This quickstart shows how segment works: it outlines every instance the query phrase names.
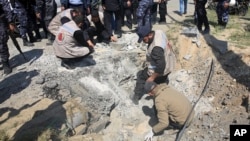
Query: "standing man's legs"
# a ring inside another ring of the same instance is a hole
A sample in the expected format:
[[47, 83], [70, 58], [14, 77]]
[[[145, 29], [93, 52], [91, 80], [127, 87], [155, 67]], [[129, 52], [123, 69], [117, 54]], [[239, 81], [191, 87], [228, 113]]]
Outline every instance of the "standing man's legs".
[[160, 18], [159, 23], [166, 23], [166, 19], [167, 7], [166, 2], [163, 2], [159, 4], [159, 12]]
[[179, 12], [181, 16], [182, 16], [182, 15], [184, 12], [184, 0], [179, 0]]
[[187, 4], [188, 0], [184, 0], [184, 13], [182, 14], [186, 14], [187, 12]]
[[116, 33], [118, 38], [120, 38], [122, 36], [121, 25], [121, 15], [120, 10], [116, 10], [118, 11], [114, 11], [115, 17], [115, 25], [116, 23], [115, 33]]
[[134, 0], [133, 4], [132, 2], [132, 6], [133, 20], [133, 24], [137, 24], [137, 18], [136, 13], [138, 6], [138, 2], [139, 4], [138, 0]]
[[158, 3], [154, 3], [151, 8], [151, 18], [152, 24], [155, 24], [156, 23], [157, 15], [157, 9]]
[[111, 22], [113, 14], [111, 11], [104, 10], [104, 25], [109, 35], [112, 35], [113, 34], [112, 29], [112, 23]]
[[4, 74], [8, 74], [12, 72], [12, 70], [9, 64], [9, 56], [10, 56], [9, 54], [7, 42], [8, 42], [8, 34], [6, 30], [6, 27], [3, 25], [5, 24], [0, 21], [0, 55], [3, 66]]
[[129, 27], [127, 28], [132, 29], [132, 8], [126, 8], [124, 9], [126, 18], [126, 23], [125, 24]]

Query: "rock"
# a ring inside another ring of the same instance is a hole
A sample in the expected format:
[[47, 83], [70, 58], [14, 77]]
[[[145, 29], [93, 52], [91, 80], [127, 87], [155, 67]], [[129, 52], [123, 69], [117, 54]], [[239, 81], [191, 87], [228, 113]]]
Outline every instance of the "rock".
[[189, 54], [190, 55], [185, 55], [183, 58], [186, 60], [188, 60], [193, 56]]
[[110, 47], [116, 50], [120, 50], [127, 45], [125, 43], [115, 42], [110, 42]]
[[38, 77], [36, 81], [34, 82], [37, 84], [43, 84], [45, 80], [43, 77]]
[[62, 100], [66, 101], [68, 99], [71, 97], [71, 94], [69, 90], [67, 89], [60, 89], [58, 93], [60, 95], [61, 95]]
[[88, 133], [97, 133], [106, 128], [106, 127], [109, 123], [110, 122], [110, 118], [106, 116], [105, 117], [101, 117], [98, 122], [93, 123], [89, 128], [88, 131]]
[[46, 87], [50, 89], [55, 89], [58, 85], [56, 81], [50, 81], [46, 83]]

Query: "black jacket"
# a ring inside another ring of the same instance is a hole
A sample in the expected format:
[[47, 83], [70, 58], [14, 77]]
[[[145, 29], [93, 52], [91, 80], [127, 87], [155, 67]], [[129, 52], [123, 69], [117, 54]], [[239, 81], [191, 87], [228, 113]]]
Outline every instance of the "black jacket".
[[104, 10], [111, 11], [116, 11], [120, 9], [120, 0], [102, 0], [102, 5], [105, 6], [106, 9]]

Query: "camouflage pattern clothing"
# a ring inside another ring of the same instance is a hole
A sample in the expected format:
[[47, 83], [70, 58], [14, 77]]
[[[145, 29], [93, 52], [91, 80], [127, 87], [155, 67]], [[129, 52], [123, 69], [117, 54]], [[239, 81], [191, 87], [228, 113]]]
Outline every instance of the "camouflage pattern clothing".
[[151, 28], [152, 27], [151, 20], [151, 8], [153, 4], [153, 1], [151, 0], [143, 0], [139, 1], [139, 7], [138, 5], [136, 16], [137, 14], [137, 19], [138, 27], [148, 24]]
[[225, 8], [224, 5], [226, 3], [230, 1], [231, 0], [219, 0], [217, 4], [216, 11], [218, 20], [218, 24], [224, 26], [226, 26], [227, 22], [228, 24], [229, 16], [229, 7]]
[[7, 42], [9, 38], [8, 35], [7, 28], [8, 30], [8, 23], [12, 23], [13, 21], [13, 12], [12, 12], [9, 4], [7, 0], [0, 0], [0, 55], [2, 62], [7, 62], [9, 58], [9, 54]]

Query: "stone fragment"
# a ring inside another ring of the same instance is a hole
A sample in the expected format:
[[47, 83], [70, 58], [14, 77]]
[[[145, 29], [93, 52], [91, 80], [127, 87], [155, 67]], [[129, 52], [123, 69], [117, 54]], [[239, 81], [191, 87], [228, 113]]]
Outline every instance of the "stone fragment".
[[110, 122], [110, 118], [106, 116], [104, 117], [103, 117], [96, 122], [91, 125], [88, 130], [89, 133], [97, 133], [106, 128], [106, 127], [109, 123]]
[[56, 88], [58, 85], [56, 81], [48, 81], [50, 82], [46, 83], [46, 87], [52, 89]]
[[186, 60], [188, 60], [193, 56], [189, 54], [190, 55], [185, 55], [183, 58]]
[[41, 77], [37, 78], [38, 79], [34, 82], [37, 84], [43, 84], [45, 80], [43, 77]]

